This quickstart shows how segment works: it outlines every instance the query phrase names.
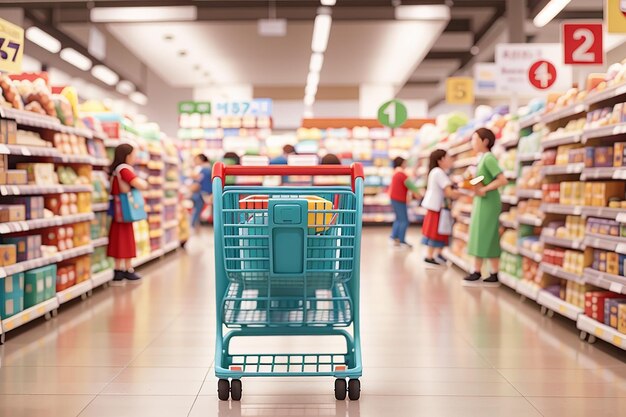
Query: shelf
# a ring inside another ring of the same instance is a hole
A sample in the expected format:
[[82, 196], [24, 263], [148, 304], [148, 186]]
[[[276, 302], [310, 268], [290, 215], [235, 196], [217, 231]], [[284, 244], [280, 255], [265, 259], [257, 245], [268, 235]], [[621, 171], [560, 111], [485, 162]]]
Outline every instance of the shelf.
[[111, 163], [111, 161], [107, 158], [93, 158], [92, 165], [98, 167], [106, 167], [110, 165]]
[[527, 199], [541, 199], [543, 198], [543, 194], [542, 190], [524, 189], [517, 189], [516, 194], [519, 200], [520, 199], [522, 198]]
[[104, 143], [105, 147], [110, 148], [114, 148], [123, 143], [125, 143], [125, 141], [120, 139], [112, 139], [108, 138], [110, 139], [104, 139]]
[[85, 294], [93, 289], [93, 283], [91, 279], [76, 284], [56, 294], [59, 304], [62, 304], [81, 296]]
[[544, 203], [540, 206], [540, 210], [545, 213], [557, 214], [572, 215], [582, 215], [582, 206], [564, 205], [553, 203]]
[[603, 91], [595, 92], [591, 94], [585, 98], [584, 103], [589, 106], [613, 99], [626, 94], [626, 84], [623, 83], [616, 86], [609, 87]]
[[518, 284], [520, 280], [514, 276], [504, 272], [499, 272], [499, 281], [508, 287], [514, 290], [516, 289]]
[[596, 168], [583, 168], [581, 176], [581, 180], [607, 179], [626, 180], [626, 167], [598, 167]]
[[571, 272], [569, 272], [560, 267], [546, 262], [541, 262], [539, 269], [543, 272], [549, 274], [558, 278], [582, 284], [586, 283], [584, 277]]
[[616, 237], [612, 236], [587, 233], [584, 240], [584, 245], [591, 247], [621, 254], [626, 255], [626, 237]]
[[582, 143], [584, 144], [593, 139], [602, 138], [606, 138], [626, 134], [626, 123], [621, 123], [619, 124], [587, 129], [584, 130], [582, 136]]
[[515, 255], [519, 254], [519, 252], [517, 246], [514, 246], [502, 241], [500, 243], [501, 249], [511, 254]]
[[510, 138], [505, 139], [501, 139], [498, 143], [503, 147], [506, 149], [510, 148], [515, 147], [518, 145], [519, 141], [519, 135], [517, 135]]
[[57, 253], [52, 256], [39, 258], [18, 263], [0, 268], [0, 276], [7, 276], [40, 267], [60, 262], [80, 256], [88, 254], [93, 252], [93, 245], [85, 245]]
[[545, 124], [549, 124], [560, 120], [569, 118], [585, 112], [587, 108], [584, 103], [574, 103], [562, 109], [545, 114], [542, 116], [540, 121]]
[[626, 294], [626, 277], [602, 272], [591, 268], [585, 268], [584, 277], [585, 282], [608, 290], [620, 294]]
[[175, 241], [173, 241], [166, 244], [165, 245], [163, 249], [163, 254], [166, 254], [173, 251], [177, 250], [180, 246], [180, 242], [177, 240]]
[[518, 246], [518, 253], [523, 256], [532, 260], [537, 263], [540, 263], [542, 260], [542, 255], [534, 252], [528, 249]]
[[165, 155], [163, 156], [163, 160], [166, 164], [173, 165], [177, 165], [179, 164], [179, 160], [177, 157]]
[[500, 221], [501, 225], [507, 228], [516, 229], [517, 229], [519, 225], [517, 221], [512, 221], [504, 219], [501, 217], [500, 216]]
[[114, 271], [111, 269], [107, 269], [105, 270], [100, 272], [92, 275], [92, 276], [91, 280], [93, 284], [93, 288], [96, 288], [112, 280], [114, 276]]
[[580, 213], [586, 217], [596, 217], [603, 218], [620, 221], [619, 218], [625, 214], [623, 209], [617, 208], [599, 207], [587, 206], [583, 206]]
[[537, 303], [563, 316], [575, 321], [578, 319], [578, 316], [584, 313], [582, 309], [567, 302], [563, 300], [544, 290], [543, 290], [538, 293]]
[[469, 240], [469, 235], [466, 233], [456, 232], [455, 234], [454, 231], [452, 237], [456, 239], [463, 240], [461, 241], [468, 242]]
[[93, 165], [94, 159], [91, 155], [77, 155], [61, 154], [57, 154], [54, 158], [62, 163], [73, 164], [86, 164]]
[[91, 245], [95, 248], [108, 245], [108, 237], [103, 237], [96, 239], [92, 240]]
[[525, 154], [519, 154], [517, 158], [519, 162], [531, 162], [538, 161], [542, 159], [542, 154], [539, 152], [535, 153]]
[[561, 134], [553, 133], [548, 135], [545, 139], [541, 141], [541, 145], [542, 149], [546, 149], [553, 148], [563, 145], [573, 144], [580, 143], [582, 139], [582, 132], [575, 132], [573, 133]]
[[29, 308], [9, 318], [2, 320], [2, 328], [4, 332], [12, 330], [31, 321], [43, 316], [58, 308], [59, 304], [57, 297], [54, 297], [39, 304]]
[[63, 125], [58, 118], [45, 115], [41, 115], [33, 112], [17, 109], [0, 107], [0, 116], [4, 118], [14, 119], [20, 125], [51, 130], [64, 133], [73, 134], [87, 138], [92, 138], [92, 131], [88, 129], [82, 129]]
[[541, 289], [536, 283], [526, 280], [520, 279], [517, 283], [516, 288], [516, 292], [531, 300], [536, 301], [541, 290]]
[[575, 164], [559, 165], [550, 165], [541, 167], [541, 171], [542, 175], [546, 176], [553, 175], [560, 175], [579, 174], [583, 171], [584, 167], [584, 163], [573, 163]]
[[524, 129], [532, 126], [535, 124], [539, 123], [541, 120], [541, 114], [538, 113], [540, 112], [536, 112], [532, 114], [531, 114], [519, 119], [519, 127], [520, 129]]
[[178, 227], [179, 223], [179, 221], [177, 220], [174, 220], [166, 222], [163, 225], [163, 229], [166, 230], [176, 227]]
[[621, 333], [616, 329], [605, 325], [583, 314], [578, 316], [577, 325], [578, 329], [605, 341], [613, 345], [622, 349], [626, 349], [626, 334]]
[[462, 168], [477, 164], [479, 159], [475, 156], [471, 157], [456, 160], [453, 164], [453, 168]]
[[65, 216], [56, 216], [52, 218], [42, 219], [38, 219], [23, 221], [3, 223], [0, 223], [0, 235], [27, 231], [37, 229], [52, 227], [76, 223], [90, 221], [95, 217], [93, 213], [82, 213], [80, 214]]
[[92, 192], [92, 185], [71, 185], [67, 186], [59, 185], [2, 185], [0, 188], [0, 195], [6, 196], [11, 195], [28, 195], [51, 194], [73, 193], [80, 192]]
[[134, 258], [132, 261], [132, 266], [136, 268], [149, 262], [163, 255], [164, 253], [163, 249], [159, 249], [157, 250], [152, 252], [148, 255], [140, 258]]
[[547, 233], [541, 233], [541, 240], [545, 243], [555, 246], [577, 250], [583, 250], [583, 241], [579, 240], [575, 240], [564, 238], [560, 238], [546, 234]]
[[517, 179], [517, 173], [514, 171], [504, 171], [505, 178], [510, 179], [508, 180], [513, 180]]
[[444, 257], [449, 260], [456, 266], [468, 273], [470, 272], [470, 268], [469, 263], [464, 260], [453, 253], [447, 247], [443, 249], [442, 253]]
[[538, 227], [542, 225], [543, 224], [543, 220], [537, 217], [530, 215], [525, 214], [523, 215], [518, 216], [517, 222], [520, 224], [524, 224]]
[[178, 203], [178, 198], [174, 198], [165, 198], [161, 201], [164, 206], [168, 206], [175, 205]]
[[453, 145], [453, 146], [449, 148], [448, 153], [452, 156], [454, 156], [462, 153], [471, 151], [473, 148], [470, 140], [465, 142], [458, 145]]
[[33, 146], [0, 144], [0, 154], [7, 155], [30, 156], [51, 157], [55, 157], [59, 155], [59, 151], [53, 147]]
[[517, 204], [519, 200], [517, 196], [507, 195], [502, 195], [501, 198], [502, 203], [505, 203], [511, 205], [515, 205]]
[[92, 203], [92, 210], [93, 212], [97, 212], [108, 211], [110, 205], [107, 201], [107, 203]]

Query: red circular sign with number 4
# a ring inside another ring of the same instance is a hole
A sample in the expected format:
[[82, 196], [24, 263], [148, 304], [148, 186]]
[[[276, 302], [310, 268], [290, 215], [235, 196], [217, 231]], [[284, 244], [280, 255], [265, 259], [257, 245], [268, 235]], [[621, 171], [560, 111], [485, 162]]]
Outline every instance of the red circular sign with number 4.
[[550, 88], [556, 81], [557, 77], [557, 71], [555, 66], [550, 62], [545, 60], [541, 60], [536, 62], [530, 67], [528, 75], [530, 83], [536, 88], [543, 90]]

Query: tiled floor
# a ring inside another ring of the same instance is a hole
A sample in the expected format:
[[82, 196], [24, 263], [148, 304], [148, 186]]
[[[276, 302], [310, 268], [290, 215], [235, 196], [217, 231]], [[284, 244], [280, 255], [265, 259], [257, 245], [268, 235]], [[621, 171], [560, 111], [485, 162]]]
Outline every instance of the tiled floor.
[[[212, 237], [208, 231], [190, 241], [187, 248], [143, 269], [145, 279], [140, 284], [97, 290], [92, 298], [63, 307], [57, 318], [14, 331], [0, 350], [0, 417], [89, 417], [319, 416], [468, 417], [479, 416], [534, 417], [623, 416], [626, 405], [626, 354], [601, 343], [591, 346], [579, 340], [574, 324], [564, 319], [542, 317], [534, 302], [521, 303], [515, 294], [504, 288], [474, 288], [460, 286], [460, 273], [454, 269], [425, 269], [418, 251], [398, 251], [388, 246], [386, 229], [378, 228], [365, 230], [363, 242], [362, 313], [364, 378], [360, 402], [334, 401], [332, 379], [244, 379], [242, 403], [222, 403], [216, 399], [216, 380], [212, 371], [215, 327]], [[263, 340], [253, 346], [262, 350], [277, 342]], [[412, 241], [419, 241], [418, 230], [413, 230]], [[307, 339], [308, 348], [317, 346]]]

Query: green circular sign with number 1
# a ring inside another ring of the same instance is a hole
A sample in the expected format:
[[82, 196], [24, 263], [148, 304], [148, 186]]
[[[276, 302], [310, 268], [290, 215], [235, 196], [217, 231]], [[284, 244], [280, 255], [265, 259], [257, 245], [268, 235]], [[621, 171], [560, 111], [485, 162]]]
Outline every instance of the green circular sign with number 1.
[[378, 121], [383, 125], [392, 128], [396, 128], [401, 126], [405, 123], [408, 118], [408, 114], [406, 106], [398, 100], [390, 100], [381, 106], [378, 111]]

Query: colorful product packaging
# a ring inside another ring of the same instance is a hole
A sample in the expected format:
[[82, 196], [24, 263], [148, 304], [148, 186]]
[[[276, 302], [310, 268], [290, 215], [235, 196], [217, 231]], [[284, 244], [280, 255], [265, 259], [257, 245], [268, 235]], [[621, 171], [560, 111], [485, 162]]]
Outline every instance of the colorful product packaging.
[[1, 278], [0, 279], [0, 319], [6, 319], [24, 310], [24, 273], [19, 273]]
[[22, 262], [33, 259], [40, 258], [41, 256], [41, 246], [42, 242], [41, 235], [27, 235], [29, 236], [6, 237], [1, 239], [1, 244], [11, 244], [16, 246], [16, 258], [17, 262]]

